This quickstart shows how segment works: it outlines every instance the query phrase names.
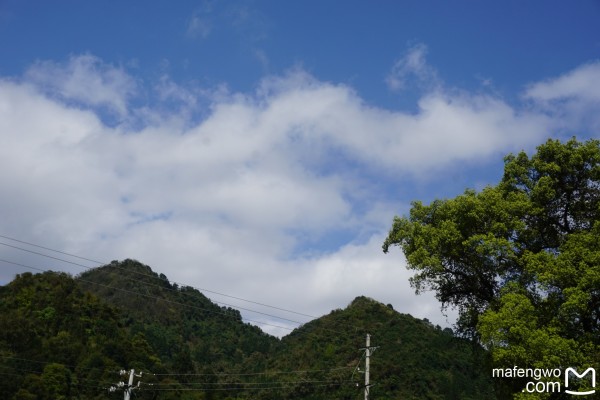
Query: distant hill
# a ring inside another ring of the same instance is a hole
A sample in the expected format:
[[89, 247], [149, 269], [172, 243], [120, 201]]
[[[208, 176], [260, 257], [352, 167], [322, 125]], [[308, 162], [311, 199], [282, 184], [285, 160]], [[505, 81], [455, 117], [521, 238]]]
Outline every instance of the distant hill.
[[[496, 399], [486, 363], [486, 353], [464, 340], [454, 337], [451, 330], [433, 326], [429, 322], [396, 312], [392, 308], [367, 297], [358, 297], [342, 310], [336, 310], [303, 326], [282, 339], [282, 345], [277, 350], [274, 369], [330, 369], [338, 366], [351, 368], [352, 372], [335, 370], [319, 375], [325, 379], [344, 379], [353, 373], [353, 379], [359, 382], [362, 391], [364, 376], [353, 368], [359, 365], [363, 367], [362, 359], [366, 331], [371, 335], [371, 346], [378, 346], [370, 360], [371, 399]], [[356, 390], [350, 387], [324, 387], [304, 391], [311, 396], [289, 398], [356, 399]]]
[[165, 276], [134, 260], [125, 260], [88, 271], [75, 278], [63, 273], [21, 274], [12, 282], [0, 288], [0, 373], [5, 379], [0, 380], [0, 391], [6, 399], [121, 399], [123, 391], [107, 392], [110, 385], [124, 379], [116, 373], [121, 369], [144, 371], [135, 399], [359, 399], [362, 395], [364, 376], [356, 367], [364, 365], [365, 334], [372, 334], [371, 346], [379, 346], [371, 358], [371, 399], [496, 399], [484, 350], [424, 321], [394, 311], [391, 307], [365, 297], [358, 297], [346, 307], [305, 324], [280, 340], [243, 321], [238, 311], [216, 305], [196, 289], [171, 285]]
[[[248, 357], [259, 358], [267, 355], [278, 342], [277, 338], [268, 335], [257, 327], [243, 322], [239, 311], [229, 308], [218, 306], [197, 290], [190, 287], [171, 285], [166, 276], [155, 273], [147, 266], [132, 260], [125, 260], [91, 270], [80, 275], [78, 281], [82, 290], [89, 292], [122, 310], [122, 321], [132, 334], [141, 333], [165, 363], [166, 368], [178, 372], [193, 372], [204, 371], [208, 373], [227, 371], [241, 371]], [[189, 370], [183, 371], [178, 362], [172, 362], [178, 357], [191, 357]]]

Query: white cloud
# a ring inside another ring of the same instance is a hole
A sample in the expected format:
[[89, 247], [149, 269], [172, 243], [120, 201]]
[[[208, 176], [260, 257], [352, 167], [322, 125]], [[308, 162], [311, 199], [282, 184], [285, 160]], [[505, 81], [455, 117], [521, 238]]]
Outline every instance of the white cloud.
[[88, 106], [104, 106], [122, 118], [127, 114], [127, 101], [136, 93], [137, 87], [135, 80], [122, 69], [105, 63], [95, 56], [87, 54], [78, 56], [72, 56], [66, 65], [59, 64], [51, 61], [42, 61], [35, 64], [28, 70], [26, 75], [27, 79], [48, 92], [63, 99], [82, 103]]
[[581, 66], [558, 77], [530, 85], [524, 94], [525, 98], [531, 100], [542, 110], [556, 116], [561, 116], [561, 128], [575, 131], [588, 129], [592, 131], [600, 129], [600, 115], [597, 111], [600, 106], [600, 61], [596, 61]]
[[[98, 185], [106, 184], [104, 171], [95, 162], [95, 157], [89, 152], [91, 144], [99, 134], [104, 133], [104, 127], [93, 113], [66, 108], [37, 93], [32, 87], [0, 80], [0, 128], [3, 144], [0, 148], [3, 168], [2, 179], [13, 194], [3, 199], [3, 206], [9, 205], [15, 210], [25, 207], [26, 213], [9, 214], [5, 217], [12, 221], [27, 220], [28, 229], [38, 229], [49, 217], [57, 221], [65, 219], [71, 213], [76, 216], [85, 202], [90, 201], [89, 206], [98, 205], [101, 200], [93, 201], [94, 196], [103, 189]], [[60, 217], [52, 211], [67, 213]], [[69, 196], [68, 203], [64, 203], [63, 196]], [[77, 188], [86, 190], [77, 194]]]
[[437, 71], [427, 63], [426, 59], [427, 51], [427, 46], [421, 43], [418, 43], [410, 48], [404, 56], [397, 60], [387, 77], [386, 82], [391, 90], [398, 91], [404, 89], [409, 83], [414, 82], [419, 86], [430, 89], [434, 89], [438, 87], [440, 82], [438, 76]]
[[[408, 276], [401, 253], [383, 255], [380, 246], [394, 214], [404, 209], [412, 194], [399, 198], [381, 189], [399, 184], [398, 192], [410, 191], [410, 177], [450, 168], [457, 163], [483, 159], [540, 143], [555, 122], [553, 115], [518, 110], [497, 98], [466, 93], [437, 91], [424, 95], [415, 114], [367, 105], [351, 87], [322, 82], [299, 69], [285, 76], [265, 78], [255, 93], [213, 92], [204, 120], [194, 121], [185, 113], [151, 108], [131, 110], [128, 99], [134, 93], [135, 79], [91, 56], [74, 57], [65, 65], [44, 61], [33, 66], [22, 83], [0, 80], [0, 184], [7, 195], [0, 197], [0, 215], [6, 234], [101, 260], [136, 258], [174, 280], [317, 315], [348, 304], [356, 295], [368, 295], [405, 312], [443, 324], [437, 304], [431, 295], [415, 297], [407, 282]], [[183, 89], [167, 78], [157, 84], [157, 91], [167, 100], [196, 108], [195, 97], [207, 94]], [[136, 114], [144, 124], [133, 132], [125, 125], [109, 127], [102, 122], [95, 107], [108, 105], [123, 115]], [[89, 105], [89, 110], [71, 107], [69, 99]], [[329, 241], [333, 243], [314, 250], [306, 247]], [[49, 81], [51, 71], [57, 72], [57, 82]], [[83, 94], [92, 87], [96, 94]]]
[[583, 65], [559, 77], [530, 85], [525, 94], [526, 97], [531, 98], [537, 101], [545, 102], [558, 101], [568, 99], [584, 99], [587, 101], [600, 101], [600, 61], [595, 62]]
[[197, 95], [195, 95], [193, 91], [178, 85], [167, 75], [163, 75], [155, 86], [155, 90], [160, 100], [164, 102], [169, 101], [180, 103], [188, 107], [194, 107], [197, 103]]
[[318, 82], [302, 74], [295, 74], [283, 81], [267, 82], [263, 85], [267, 94], [260, 114], [262, 126], [273, 126], [278, 132], [287, 131], [296, 152], [304, 150], [310, 154], [333, 147], [344, 151], [352, 158], [377, 167], [412, 174], [418, 174], [449, 165], [453, 162], [484, 158], [520, 146], [538, 142], [546, 133], [551, 123], [545, 116], [518, 111], [497, 98], [461, 93], [449, 93], [435, 92], [424, 96], [419, 103], [419, 110], [417, 115], [368, 107], [349, 87]]

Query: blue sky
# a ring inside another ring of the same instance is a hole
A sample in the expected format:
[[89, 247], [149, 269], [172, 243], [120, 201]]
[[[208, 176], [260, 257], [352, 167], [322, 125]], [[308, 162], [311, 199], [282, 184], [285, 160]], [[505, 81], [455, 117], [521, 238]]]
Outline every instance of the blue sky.
[[[0, 184], [4, 191], [0, 199], [1, 234], [99, 260], [136, 258], [176, 281], [317, 315], [346, 305], [357, 295], [368, 295], [400, 310], [448, 326], [454, 316], [444, 317], [431, 293], [415, 297], [400, 250], [383, 256], [380, 247], [394, 215], [406, 214], [412, 201], [456, 196], [467, 188], [481, 188], [500, 179], [503, 155], [522, 150], [531, 152], [548, 138], [599, 138], [600, 127], [600, 2], [512, 1], [503, 2], [444, 1], [157, 1], [101, 2], [0, 0]], [[80, 272], [72, 265], [37, 258], [1, 245], [0, 256], [34, 266]], [[0, 281], [6, 282], [23, 269], [4, 264]]]

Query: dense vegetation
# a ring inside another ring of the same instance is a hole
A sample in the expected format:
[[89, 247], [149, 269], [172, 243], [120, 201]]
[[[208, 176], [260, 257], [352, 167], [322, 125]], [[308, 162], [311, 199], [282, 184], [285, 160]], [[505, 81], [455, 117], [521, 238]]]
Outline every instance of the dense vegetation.
[[107, 398], [103, 389], [120, 377], [115, 373], [125, 366], [136, 368], [154, 368], [159, 361], [142, 336], [130, 336], [120, 323], [118, 311], [88, 293], [83, 293], [75, 280], [64, 274], [49, 272], [42, 274], [34, 275], [28, 273], [21, 274], [10, 284], [0, 289], [0, 363], [3, 377], [0, 381], [0, 391], [4, 398], [29, 399]]
[[[377, 347], [371, 358], [371, 399], [495, 399], [495, 393], [487, 366], [487, 355], [480, 348], [454, 336], [451, 328], [442, 329], [425, 320], [420, 320], [406, 314], [400, 314], [391, 307], [365, 297], [357, 297], [346, 309], [333, 311], [329, 314], [305, 325], [284, 338], [273, 363], [274, 367], [280, 369], [288, 368], [330, 370], [319, 375], [320, 379], [347, 381], [350, 376], [359, 384], [359, 390], [362, 394], [364, 378], [361, 372], [356, 370], [357, 365], [363, 369], [364, 351], [358, 350], [365, 347], [365, 331], [371, 335], [371, 346]], [[356, 384], [337, 387], [330, 386], [303, 390], [303, 395], [289, 398], [316, 399], [357, 399]], [[335, 370], [335, 366], [344, 370]]]
[[467, 399], [496, 398], [484, 352], [480, 348], [454, 336], [451, 331], [394, 311], [391, 307], [363, 297], [356, 298], [345, 310], [336, 310], [297, 329], [281, 340], [265, 334], [256, 327], [243, 322], [238, 311], [217, 306], [194, 288], [173, 286], [166, 277], [135, 261], [126, 260], [89, 271], [76, 278], [61, 273], [21, 274], [14, 281], [0, 289], [0, 374], [5, 378], [0, 381], [0, 393], [7, 399], [120, 399], [123, 395], [122, 389], [111, 393], [106, 388], [126, 378], [117, 373], [122, 369], [142, 371], [141, 385], [134, 398], [157, 399], [356, 399], [361, 397], [363, 376], [356, 366], [363, 365], [365, 333], [372, 334], [372, 346], [380, 346], [371, 359], [372, 399]]
[[[504, 176], [498, 186], [488, 187], [479, 192], [469, 190], [453, 199], [434, 200], [429, 206], [415, 201], [408, 217], [396, 217], [383, 247], [386, 252], [392, 245], [399, 245], [406, 255], [409, 268], [417, 271], [411, 282], [418, 291], [432, 289], [443, 304], [457, 307], [460, 312], [459, 327], [461, 333], [479, 340], [491, 351], [496, 368], [562, 368], [570, 366], [582, 371], [600, 365], [600, 142], [596, 140], [581, 143], [573, 139], [565, 143], [552, 139], [537, 148], [537, 153], [530, 157], [523, 152], [505, 157]], [[512, 380], [515, 398], [550, 398], [545, 394], [533, 395], [521, 393], [525, 381], [521, 380]], [[590, 390], [592, 382], [588, 380], [579, 381], [582, 390]], [[564, 398], [558, 393], [551, 398]]]
[[[157, 274], [147, 266], [132, 260], [125, 260], [86, 272], [79, 277], [78, 281], [83, 290], [90, 292], [125, 311], [123, 323], [133, 335], [139, 334], [143, 335], [160, 358], [168, 363], [163, 367], [169, 371], [180, 373], [202, 372], [211, 373], [224, 371], [233, 372], [242, 372], [247, 360], [251, 357], [253, 363], [258, 363], [278, 341], [255, 326], [243, 323], [239, 311], [229, 308], [218, 306], [197, 290], [190, 287], [171, 285], [166, 276]], [[201, 364], [190, 362], [193, 360], [202, 360]]]

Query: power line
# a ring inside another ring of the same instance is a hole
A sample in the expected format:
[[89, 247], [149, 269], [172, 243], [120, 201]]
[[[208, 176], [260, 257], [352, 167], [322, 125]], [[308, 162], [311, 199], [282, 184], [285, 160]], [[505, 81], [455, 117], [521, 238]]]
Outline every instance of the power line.
[[[287, 385], [285, 384], [279, 384], [279, 386], [266, 386], [262, 387], [258, 386], [250, 387], [241, 387], [211, 388], [163, 388], [149, 389], [155, 391], [204, 391], [202, 392], [211, 391], [216, 391], [253, 390], [262, 390], [285, 389], [290, 389], [298, 386], [302, 384], [301, 382]], [[325, 384], [311, 384], [310, 387], [328, 387], [335, 386], [350, 385], [355, 386], [355, 382], [347, 381], [338, 382]], [[152, 384], [145, 384], [141, 386], [152, 386]]]
[[72, 365], [62, 363], [54, 361], [45, 361], [33, 360], [19, 357], [5, 356], [0, 356], [1, 359], [30, 362], [30, 363], [45, 364], [54, 364], [52, 363], [60, 364], [66, 367], [72, 368], [73, 369], [86, 370], [90, 371], [95, 370], [106, 372], [115, 372], [110, 369], [101, 368], [97, 367], [83, 367]]
[[[77, 263], [37, 252], [19, 247], [0, 242], [1, 245], [49, 258], [59, 261], [82, 267], [88, 270], [92, 270], [94, 268]], [[241, 307], [234, 306], [226, 303], [212, 301], [215, 303], [237, 308], [246, 311], [267, 316], [294, 323], [300, 325], [304, 324], [304, 322], [297, 321], [258, 311]], [[127, 280], [136, 282], [145, 285], [157, 287], [167, 290], [180, 293], [187, 296], [194, 296], [184, 292], [179, 292], [172, 288], [168, 288], [160, 285], [147, 282], [143, 282], [130, 278], [124, 278]], [[157, 278], [157, 277], [135, 271], [131, 271], [124, 268], [109, 265], [109, 266], [132, 273], [148, 277]], [[137, 294], [143, 295], [145, 294], [112, 287], [100, 284], [100, 285]], [[41, 269], [20, 264], [20, 266], [40, 271], [46, 271]], [[88, 281], [78, 277], [78, 280], [85, 282], [99, 284], [94, 282]], [[0, 260], [9, 263], [17, 265], [18, 264], [13, 262], [4, 260]], [[255, 321], [247, 319], [248, 321], [255, 322]], [[187, 285], [194, 290], [195, 288]], [[278, 327], [275, 324], [271, 326]], [[205, 309], [207, 311], [211, 311], [206, 309]], [[264, 323], [266, 325], [270, 325], [265, 323]]]
[[[251, 373], [224, 373], [220, 372], [210, 373], [155, 373], [147, 372], [146, 374], [158, 377], [189, 376], [206, 376], [219, 377], [242, 376], [254, 376], [275, 375], [298, 374], [304, 374], [324, 372], [339, 371], [351, 369], [355, 367], [333, 367], [335, 368], [317, 369], [306, 369], [282, 371], [270, 371]], [[34, 360], [20, 357], [4, 356], [0, 356], [0, 359], [7, 359], [19, 361], [23, 361], [40, 364], [49, 364], [56, 363], [73, 369], [77, 368], [81, 370], [97, 370], [107, 372], [111, 372], [118, 373], [110, 369], [91, 367], [87, 368], [83, 367], [65, 364], [52, 361], [46, 361]]]
[[[91, 389], [104, 389], [108, 388], [105, 385], [109, 383], [107, 382], [102, 385], [103, 386], [97, 385], [98, 386], [91, 385], [87, 385], [86, 388]], [[0, 372], [0, 376], [11, 376], [21, 378], [23, 378], [23, 374], [7, 373]], [[78, 380], [83, 380], [98, 383], [104, 383], [93, 380], [78, 377]]]
[[[212, 310], [205, 308], [170, 300], [151, 295], [133, 291], [108, 285], [92, 281], [87, 280], [80, 278], [76, 278], [80, 281], [127, 293], [166, 302], [166, 303], [175, 304], [185, 307], [204, 311], [215, 314], [226, 316], [234, 319], [235, 317], [227, 313]], [[55, 272], [34, 267], [13, 261], [2, 259], [0, 259], [0, 262], [2, 262], [26, 268], [44, 272]], [[293, 328], [267, 323], [255, 320], [247, 319], [247, 321], [262, 325], [274, 327], [291, 331], [296, 328]]]
[[[248, 300], [241, 298], [187, 285], [173, 281], [168, 281], [179, 286], [188, 287], [200, 291], [204, 291], [221, 295], [255, 304], [317, 319], [318, 317], [289, 310], [282, 308]], [[90, 270], [95, 268], [78, 263], [20, 247], [1, 242], [0, 244], [12, 248], [22, 251], [63, 262]], [[100, 264], [102, 263], [99, 261], [65, 252], [17, 239], [4, 235], [0, 235], [0, 237], [46, 250], [66, 255]], [[232, 305], [225, 303], [214, 301], [213, 302], [242, 310], [275, 318], [279, 320], [291, 322], [300, 326], [306, 323], [255, 310]], [[107, 263], [106, 266], [141, 276], [149, 277], [163, 281], [163, 279], [155, 275], [136, 271], [132, 271], [126, 268], [120, 267], [111, 263]], [[254, 320], [246, 319], [246, 321], [268, 326], [285, 329], [291, 331], [294, 329]], [[124, 278], [145, 285], [160, 287], [167, 290], [176, 291], [176, 289], [168, 288], [161, 285], [135, 280], [131, 278]], [[342, 332], [326, 328], [321, 329], [338, 333]], [[188, 293], [179, 291], [179, 293], [189, 296], [194, 296]], [[149, 296], [141, 293], [129, 291], [127, 292], [134, 293], [144, 296]], [[347, 325], [356, 330], [356, 327], [352, 325]], [[31, 268], [37, 270], [41, 270], [36, 268], [25, 266], [27, 268]], [[113, 288], [117, 290], [128, 291], [124, 289]], [[84, 280], [80, 278], [76, 279]], [[96, 284], [98, 283], [90, 282]], [[172, 301], [164, 300], [170, 302]]]
[[[346, 384], [346, 381], [332, 381], [302, 380], [300, 381], [276, 382], [242, 382], [236, 383], [232, 382], [219, 384], [220, 385], [239, 385], [235, 387], [219, 388], [161, 388], [161, 384], [155, 384], [156, 387], [151, 390], [169, 391], [179, 391], [183, 390], [187, 391], [236, 390], [253, 390], [288, 389], [294, 387], [293, 385], [310, 385], [316, 387], [321, 386], [321, 387]], [[162, 376], [166, 377], [187, 376], [210, 376], [223, 377], [246, 376], [266, 376], [270, 375], [300, 373], [307, 373], [342, 370], [350, 369], [352, 367], [341, 367], [323, 370], [307, 370], [285, 371], [271, 371], [259, 373], [243, 374], [225, 374], [221, 373], [209, 374], [155, 374], [156, 377]], [[169, 303], [232, 317], [230, 314], [220, 312], [158, 297], [112, 286], [84, 279], [79, 278], [80, 281], [102, 286], [108, 288], [162, 301]], [[25, 268], [43, 272], [55, 272], [4, 259], [0, 259], [1, 262], [7, 263]], [[252, 322], [259, 324], [291, 330], [291, 328], [250, 320]], [[93, 380], [81, 378], [83, 380], [99, 383], [109, 384], [109, 382], [100, 382]], [[21, 359], [19, 360], [43, 363], [51, 363], [32, 360]], [[211, 383], [189, 383], [195, 385], [208, 385]], [[325, 328], [316, 328], [331, 331], [333, 330]], [[40, 371], [36, 371], [30, 370], [30, 372], [43, 373]], [[6, 358], [19, 359], [15, 357], [1, 357]], [[274, 385], [269, 387], [263, 386], [267, 384]], [[77, 367], [64, 365], [67, 367], [75, 368]], [[54, 259], [61, 260], [55, 257], [49, 257]]]
[[324, 372], [340, 370], [352, 369], [354, 367], [338, 367], [334, 368], [326, 369], [304, 370], [280, 371], [276, 371], [253, 373], [211, 373], [189, 374], [185, 373], [177, 374], [157, 374], [151, 373], [152, 375], [157, 376], [216, 376], [220, 377], [235, 376], [249, 376], [266, 375], [289, 374], [313, 373], [320, 372]]
[[200, 385], [218, 386], [229, 385], [237, 385], [258, 386], [262, 385], [283, 384], [287, 384], [292, 385], [296, 384], [319, 383], [334, 383], [336, 384], [342, 382], [338, 380], [302, 380], [298, 381], [277, 381], [255, 382], [191, 382], [179, 383], [181, 382], [173, 383], [154, 383], [150, 385], [155, 386], [172, 386], [189, 385], [187, 386]]
[[[268, 371], [256, 373], [215, 373], [209, 374], [205, 373], [199, 374], [178, 374], [174, 373], [156, 374], [151, 374], [157, 377], [188, 377], [213, 376], [219, 378], [251, 376], [268, 376], [288, 374], [303, 374], [323, 372], [330, 372], [348, 370], [353, 367], [336, 367], [336, 368], [313, 370], [308, 369], [287, 371]], [[231, 317], [233, 315], [203, 308], [150, 295], [99, 283], [87, 280], [81, 279], [81, 281], [105, 287], [116, 290], [134, 294], [144, 297], [163, 301], [168, 303], [175, 304], [186, 307], [210, 312]], [[24, 264], [0, 258], [0, 262], [8, 263], [14, 265], [43, 272], [57, 273], [53, 271], [50, 271]], [[270, 324], [259, 321], [250, 321], [260, 324], [291, 330], [292, 328]], [[50, 363], [34, 360], [29, 360], [21, 358], [20, 360], [43, 363]], [[317, 329], [328, 331], [332, 330], [322, 327], [317, 327]], [[73, 369], [78, 368], [75, 366], [67, 366]], [[19, 359], [16, 357], [3, 357], [6, 358]], [[310, 335], [316, 334], [315, 332], [311, 332]]]
[[[176, 386], [187, 386], [204, 385], [209, 386], [238, 385], [234, 388], [220, 388], [220, 390], [225, 390], [240, 389], [239, 386], [245, 386], [241, 389], [252, 389], [262, 385], [284, 385], [288, 386], [292, 385], [321, 384], [341, 384], [347, 382], [355, 382], [351, 380], [320, 380], [316, 379], [312, 380], [305, 379], [303, 380], [287, 381], [239, 382], [197, 382], [155, 383], [142, 383], [142, 385], [152, 386], [153, 390], [179, 390], [182, 388], [174, 389], [161, 389], [161, 387]], [[305, 370], [273, 371], [250, 373], [219, 373], [187, 374], [161, 374], [147, 373], [143, 374], [158, 377], [182, 377], [199, 376], [223, 378], [224, 377], [235, 377], [264, 376], [302, 374], [349, 370], [353, 367], [335, 367], [337, 368]], [[0, 356], [1, 359], [7, 359], [47, 365], [52, 364], [58, 364], [69, 369], [81, 371], [84, 370], [95, 370], [117, 374], [119, 373], [111, 369], [93, 368], [87, 368], [64, 364], [59, 362], [34, 360], [18, 357], [4, 356]], [[42, 374], [45, 372], [39, 370], [0, 364], [0, 368], [11, 369], [16, 371], [27, 372], [37, 374]], [[102, 386], [97, 387], [105, 388], [108, 385], [114, 385], [110, 382], [87, 378], [79, 376], [78, 380], [93, 382]], [[22, 377], [23, 375], [0, 372], [0, 375], [9, 375]], [[194, 390], [210, 390], [214, 388], [194, 388]]]
[[[173, 304], [210, 313], [238, 319], [237, 317], [225, 312], [212, 310], [207, 308], [197, 306], [183, 303], [151, 295], [117, 287], [80, 278], [75, 278], [79, 281], [96, 285], [130, 294], [132, 294], [156, 300], [162, 301], [166, 303]], [[0, 258], [0, 262], [2, 262], [42, 272], [56, 272], [54, 271], [38, 268], [21, 263]], [[246, 321], [260, 325], [273, 327], [290, 331], [297, 329], [286, 326], [278, 325], [265, 322], [246, 318]], [[318, 327], [314, 329], [347, 335], [347, 332], [342, 332], [328, 328]]]
[[50, 248], [46, 247], [36, 244], [28, 242], [0, 234], [0, 238], [8, 239], [9, 240], [39, 248], [57, 253], [70, 256], [76, 258], [92, 262], [99, 264], [103, 264], [103, 262], [83, 257], [69, 253]]
[[[16, 246], [0, 242], [0, 245], [2, 245], [22, 251], [38, 255], [84, 268], [89, 271], [95, 268], [74, 262], [55, 257]], [[305, 322], [298, 321], [259, 311], [241, 307], [217, 301], [212, 301], [215, 303], [230, 307], [234, 307], [238, 309], [255, 313], [271, 317], [301, 325], [305, 323]], [[175, 292], [178, 292], [176, 289], [165, 287], [163, 285], [148, 283], [150, 282], [144, 282], [131, 278], [123, 278], [125, 279], [134, 282], [140, 283], [145, 285], [157, 287]], [[161, 279], [161, 278], [136, 271], [132, 271], [124, 268], [108, 264], [108, 266], [131, 273], [157, 279]], [[185, 292], [179, 292], [180, 293], [187, 296], [194, 296]], [[76, 279], [82, 280], [80, 277]], [[188, 287], [195, 288], [188, 286]]]
[[77, 266], [82, 267], [88, 270], [94, 269], [92, 268], [94, 267], [90, 267], [74, 262], [51, 256], [46, 254], [27, 249], [12, 245], [6, 243], [0, 242], [0, 246], [1, 245], [15, 249], [33, 254], [52, 259]]
[[8, 260], [2, 259], [0, 257], [0, 262], [4, 262], [5, 263], [30, 269], [42, 272], [55, 272], [50, 270], [49, 270], [26, 265]]
[[[294, 314], [311, 318], [318, 318], [318, 316], [311, 315], [263, 303], [234, 296], [207, 289], [186, 285], [182, 283], [174, 281], [168, 281], [174, 284], [181, 286], [188, 286], [203, 292], [211, 293], [230, 298], [258, 305]], [[35, 247], [83, 260], [92, 262], [98, 264], [99, 266], [104, 265], [108, 265], [111, 263], [96, 260], [84, 257], [43, 246], [4, 235], [0, 234], [0, 238], [11, 240], [20, 243], [29, 245]], [[35, 252], [20, 248], [18, 249], [62, 261], [89, 269], [93, 267], [88, 267], [83, 265], [60, 259], [45, 255], [45, 254]], [[135, 271], [128, 271], [147, 277], [158, 278], [155, 276]], [[2, 243], [0, 243], [7, 246], [17, 248], [17, 247]], [[124, 268], [118, 268], [125, 270]]]
[[[209, 309], [162, 298], [155, 296], [130, 290], [117, 287], [79, 278], [76, 278], [80, 281], [127, 293], [165, 302], [165, 303], [174, 304], [192, 309], [200, 310], [210, 313], [237, 319], [237, 317], [228, 313]], [[31, 266], [21, 263], [0, 258], [0, 262], [2, 262], [42, 272], [56, 272]], [[273, 327], [286, 330], [291, 332], [296, 328], [278, 325], [251, 319], [246, 319], [246, 321], [260, 325], [265, 326]], [[329, 332], [339, 334], [346, 336], [349, 332], [344, 332], [328, 328], [316, 326], [315, 329], [325, 332]], [[307, 335], [316, 335], [316, 332], [311, 332]], [[355, 329], [355, 333], [359, 331], [355, 326], [351, 326]]]
[[[286, 381], [238, 382], [186, 382], [164, 383], [141, 383], [141, 386], [148, 386], [153, 391], [177, 391], [181, 390], [190, 391], [210, 391], [217, 390], [221, 391], [234, 390], [280, 389], [302, 385], [304, 386], [309, 385], [315, 387], [319, 387], [341, 385], [350, 383], [355, 384], [353, 380], [335, 380], [305, 379], [303, 380]], [[146, 374], [158, 377], [189, 376], [213, 376], [218, 377], [265, 376], [289, 374], [317, 373], [322, 372], [347, 370], [353, 367], [339, 367], [337, 368], [308, 370], [274, 371], [258, 373], [238, 373], [188, 374], [158, 374], [148, 373]], [[117, 374], [117, 372], [108, 369], [92, 368], [83, 368], [56, 362], [41, 361], [22, 358], [18, 357], [0, 356], [0, 358], [43, 364], [57, 364], [75, 370], [98, 370]], [[98, 385], [94, 387], [105, 389], [114, 384], [107, 381], [99, 381], [95, 379], [86, 378], [77, 373], [79, 381], [91, 382]], [[25, 372], [36, 374], [43, 374], [44, 371], [0, 364], [0, 368], [9, 369], [16, 371]], [[6, 372], [0, 372], [0, 375], [23, 377], [23, 374], [19, 374]], [[173, 386], [203, 386], [201, 387], [179, 387], [173, 388]], [[229, 387], [215, 388], [215, 386], [227, 386]]]
[[[32, 369], [22, 368], [14, 366], [0, 364], [0, 368], [10, 369], [12, 370], [36, 374], [44, 374], [45, 371], [41, 371]], [[112, 382], [104, 381], [99, 381], [94, 379], [86, 378], [78, 376], [78, 380], [93, 382], [97, 384], [108, 385]], [[74, 370], [72, 371], [68, 371], [76, 375], [78, 375], [75, 369], [76, 367], [63, 364], [56, 362], [48, 362], [47, 364], [55, 364], [60, 365], [64, 367], [71, 368]], [[3, 373], [0, 372], [0, 375], [12, 375], [16, 376], [23, 377], [23, 374], [19, 374]], [[102, 370], [108, 372], [115, 372], [108, 370]], [[84, 370], [87, 368], [78, 368]]]

